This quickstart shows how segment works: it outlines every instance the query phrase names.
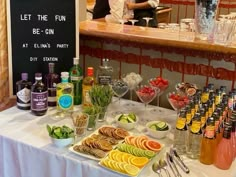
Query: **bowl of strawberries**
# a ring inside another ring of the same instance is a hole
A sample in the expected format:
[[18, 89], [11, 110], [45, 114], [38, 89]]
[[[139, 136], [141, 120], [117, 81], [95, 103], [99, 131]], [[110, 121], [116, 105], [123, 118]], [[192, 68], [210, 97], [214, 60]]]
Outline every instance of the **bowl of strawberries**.
[[173, 109], [176, 110], [176, 111], [181, 109], [186, 106], [189, 102], [189, 97], [185, 95], [181, 94], [180, 94], [177, 92], [171, 92], [167, 94], [167, 98]]
[[157, 76], [157, 77], [149, 79], [148, 83], [153, 87], [156, 88], [160, 89], [160, 93], [159, 94], [163, 93], [168, 87], [169, 86], [169, 82], [168, 80], [163, 78], [159, 76]]

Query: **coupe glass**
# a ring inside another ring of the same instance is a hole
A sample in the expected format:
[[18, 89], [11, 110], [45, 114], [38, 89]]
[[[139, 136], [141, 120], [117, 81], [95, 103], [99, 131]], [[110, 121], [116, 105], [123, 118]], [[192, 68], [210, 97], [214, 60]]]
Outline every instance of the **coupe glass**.
[[[135, 91], [138, 97], [143, 104], [144, 102], [145, 108], [145, 112], [147, 112], [147, 105], [156, 97], [157, 93], [158, 91], [159, 93], [159, 89], [156, 89], [152, 87], [149, 85], [140, 85], [142, 86], [137, 86], [135, 89]], [[144, 122], [145, 120], [146, 122], [150, 120], [147, 119], [143, 120], [142, 119], [140, 120]], [[147, 117], [149, 117], [148, 115]]]
[[149, 25], [149, 21], [153, 19], [154, 18], [148, 17], [143, 17], [143, 18], [146, 22], [146, 27], [150, 26]]
[[[158, 91], [157, 92], [157, 107], [160, 107], [160, 97], [168, 87], [169, 86], [169, 82], [166, 83], [168, 84], [163, 84], [163, 83], [161, 84], [160, 82], [156, 82], [157, 78], [152, 78], [148, 80], [149, 85], [156, 89], [160, 90]], [[154, 109], [150, 111], [154, 113], [161, 112], [161, 110], [157, 108], [154, 108]]]
[[188, 103], [189, 105], [189, 97], [185, 95], [180, 94], [176, 92], [171, 92], [167, 94], [167, 97], [168, 101], [172, 107], [177, 113], [177, 115], [178, 115], [181, 109], [184, 108]]
[[[122, 80], [126, 83], [127, 83], [130, 93], [130, 98], [129, 98], [132, 102], [133, 98], [133, 92], [134, 90], [137, 86], [142, 80], [142, 79], [141, 75], [140, 75], [136, 73], [133, 72], [129, 73], [125, 75], [123, 75]], [[130, 103], [132, 104], [127, 104], [127, 106], [134, 106], [134, 104]]]
[[[111, 81], [110, 85], [113, 91], [114, 95], [116, 95], [118, 97], [119, 107], [120, 109], [120, 101], [121, 97], [122, 97], [128, 92], [129, 88], [127, 83], [120, 79], [115, 79]], [[122, 114], [122, 111], [117, 111], [113, 113], [111, 114], [113, 115]]]

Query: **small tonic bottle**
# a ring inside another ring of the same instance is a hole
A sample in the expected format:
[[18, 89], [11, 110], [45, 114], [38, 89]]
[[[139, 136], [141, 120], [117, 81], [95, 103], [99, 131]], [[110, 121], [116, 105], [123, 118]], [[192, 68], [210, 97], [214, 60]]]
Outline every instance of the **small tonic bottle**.
[[215, 131], [215, 121], [213, 117], [209, 117], [207, 120], [206, 128], [203, 135], [201, 142], [200, 149], [200, 154], [199, 161], [204, 164], [209, 165], [213, 164], [214, 160], [214, 155], [216, 146]]
[[91, 100], [89, 95], [89, 91], [95, 83], [94, 72], [94, 68], [92, 67], [88, 67], [87, 70], [87, 76], [83, 79], [82, 90], [83, 94], [81, 95], [83, 95], [82, 99], [83, 105], [83, 107], [90, 106], [91, 104]]
[[57, 111], [64, 114], [65, 116], [68, 113], [73, 111], [73, 104], [74, 88], [73, 84], [68, 82], [69, 77], [69, 73], [67, 72], [61, 72], [61, 83], [57, 84], [57, 93], [56, 91], [57, 99]]
[[35, 82], [32, 86], [31, 91], [31, 112], [36, 115], [38, 116], [42, 116], [42, 115], [46, 114], [46, 113], [48, 109], [48, 92], [47, 88], [43, 82], [42, 81], [42, 73], [35, 73]]
[[111, 83], [113, 72], [113, 67], [111, 66], [109, 66], [109, 59], [105, 58], [102, 61], [102, 66], [99, 66], [98, 71], [97, 69], [97, 74], [96, 78], [97, 80], [97, 84], [102, 85], [107, 85]]
[[198, 159], [200, 155], [200, 145], [202, 137], [201, 120], [201, 118], [200, 113], [197, 112], [192, 119], [192, 126], [191, 124], [188, 137], [187, 150], [187, 156], [190, 158], [194, 159]]
[[188, 134], [186, 122], [187, 121], [186, 116], [186, 111], [187, 110], [183, 109], [181, 110], [176, 122], [176, 128], [174, 134], [174, 148], [176, 148], [177, 152], [180, 154], [185, 154], [186, 152], [186, 148], [187, 134]]
[[70, 81], [74, 86], [74, 105], [80, 105], [82, 102], [82, 86], [83, 78], [82, 69], [79, 65], [79, 58], [73, 58], [73, 66], [70, 70], [69, 73], [70, 77]]
[[45, 83], [48, 89], [48, 106], [56, 106], [56, 85], [60, 82], [60, 78], [59, 75], [54, 72], [55, 64], [53, 63], [49, 63], [48, 65], [49, 69], [49, 73], [45, 75]]
[[22, 73], [21, 76], [21, 80], [16, 82], [16, 91], [17, 103], [17, 107], [22, 110], [30, 110], [31, 91], [31, 88], [32, 84], [29, 80], [28, 82], [28, 73]]

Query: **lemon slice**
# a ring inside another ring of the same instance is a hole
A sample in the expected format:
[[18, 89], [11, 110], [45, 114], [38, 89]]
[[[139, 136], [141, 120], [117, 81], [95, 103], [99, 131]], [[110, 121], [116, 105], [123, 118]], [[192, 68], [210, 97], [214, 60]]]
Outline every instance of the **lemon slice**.
[[136, 176], [139, 172], [141, 170], [137, 167], [133, 165], [129, 164], [125, 164], [124, 167], [125, 172], [130, 175], [132, 176]]
[[148, 163], [149, 159], [146, 157], [135, 157], [131, 159], [131, 164], [136, 166], [137, 167], [141, 168]]

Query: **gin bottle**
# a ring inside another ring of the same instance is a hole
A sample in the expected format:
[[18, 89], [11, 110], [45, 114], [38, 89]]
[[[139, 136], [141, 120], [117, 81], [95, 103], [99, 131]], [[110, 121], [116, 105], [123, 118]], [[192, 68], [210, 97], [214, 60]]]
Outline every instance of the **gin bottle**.
[[79, 58], [74, 58], [73, 60], [73, 64], [74, 64], [72, 68], [71, 68], [69, 73], [70, 75], [70, 81], [74, 86], [74, 105], [78, 105], [82, 103], [82, 82], [83, 80], [82, 69], [79, 65]]
[[54, 72], [55, 64], [53, 63], [49, 63], [48, 65], [49, 69], [49, 73], [46, 75], [45, 76], [45, 83], [48, 89], [48, 106], [56, 106], [56, 86], [60, 81], [59, 75]]
[[42, 116], [42, 115], [46, 114], [48, 107], [48, 92], [47, 88], [43, 82], [42, 81], [42, 73], [36, 73], [35, 76], [35, 82], [32, 87], [31, 90], [31, 112], [36, 115], [38, 116]]
[[69, 74], [68, 72], [61, 72], [61, 83], [57, 84], [57, 108], [58, 112], [68, 113], [69, 112], [73, 111], [73, 104], [74, 88], [73, 84], [68, 82]]
[[30, 104], [31, 88], [32, 84], [29, 80], [28, 82], [28, 73], [22, 73], [21, 76], [21, 80], [16, 82], [16, 91], [17, 103], [17, 107], [20, 109], [25, 110], [29, 110], [30, 108]]
[[111, 83], [111, 81], [113, 73], [113, 67], [111, 66], [109, 66], [109, 59], [103, 59], [102, 64], [103, 65], [99, 67], [97, 71], [97, 75], [96, 80], [97, 78], [97, 83], [101, 85], [107, 85]]

